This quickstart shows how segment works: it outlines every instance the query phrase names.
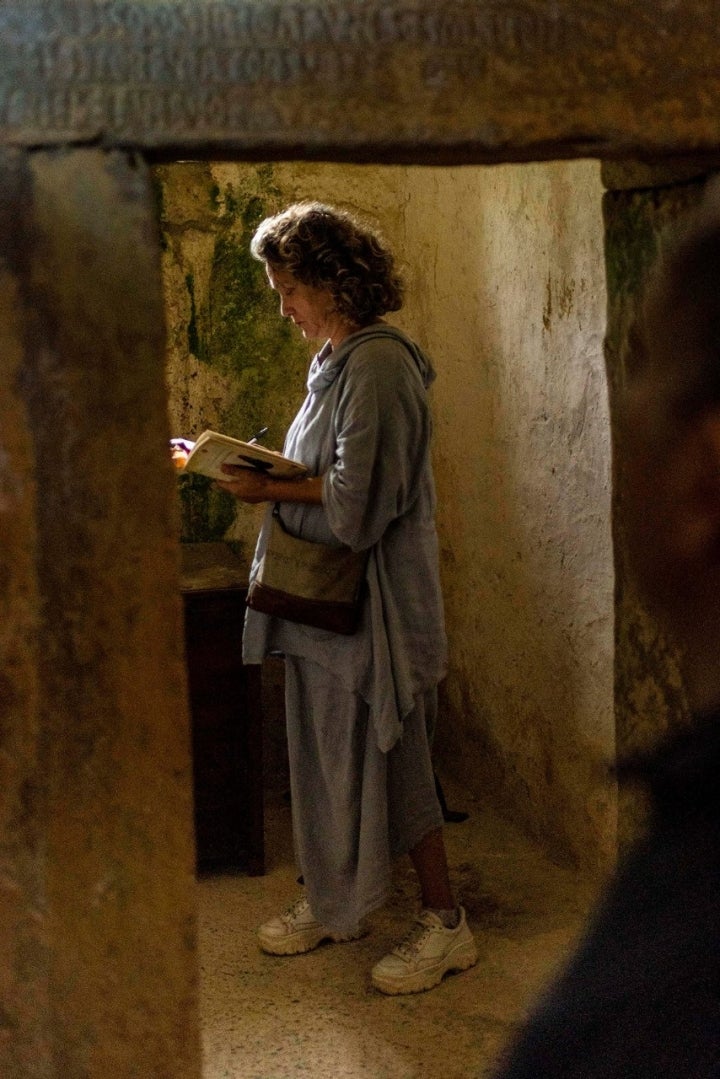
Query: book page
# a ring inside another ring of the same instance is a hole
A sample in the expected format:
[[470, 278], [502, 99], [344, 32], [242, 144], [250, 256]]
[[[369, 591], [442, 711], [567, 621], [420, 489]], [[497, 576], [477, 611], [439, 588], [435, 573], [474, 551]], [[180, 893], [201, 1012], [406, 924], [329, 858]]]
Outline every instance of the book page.
[[260, 471], [271, 477], [288, 478], [307, 475], [308, 471], [306, 466], [259, 445], [247, 443], [213, 432], [204, 432], [197, 441], [180, 474], [196, 472], [214, 479], [229, 479], [228, 475], [221, 470], [224, 464], [238, 466]]

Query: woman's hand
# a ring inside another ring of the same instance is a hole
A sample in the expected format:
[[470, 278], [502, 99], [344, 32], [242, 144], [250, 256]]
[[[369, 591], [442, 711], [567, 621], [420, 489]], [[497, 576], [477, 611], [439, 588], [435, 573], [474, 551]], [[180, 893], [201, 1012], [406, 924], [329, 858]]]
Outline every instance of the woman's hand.
[[274, 500], [275, 496], [269, 489], [272, 484], [264, 473], [243, 467], [230, 465], [222, 465], [222, 471], [227, 474], [227, 479], [216, 481], [216, 486], [221, 490], [246, 503], [257, 503]]
[[268, 501], [302, 503], [320, 505], [322, 501], [323, 477], [303, 477], [291, 479], [273, 479], [260, 472], [234, 465], [222, 465], [223, 472], [228, 473], [228, 479], [216, 481], [216, 486], [220, 489], [244, 502], [257, 503]]

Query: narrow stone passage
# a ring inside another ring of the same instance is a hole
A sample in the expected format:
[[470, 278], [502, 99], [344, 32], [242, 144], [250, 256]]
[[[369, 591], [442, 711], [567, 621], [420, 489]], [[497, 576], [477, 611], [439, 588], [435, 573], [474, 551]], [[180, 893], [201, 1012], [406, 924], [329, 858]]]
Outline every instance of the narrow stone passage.
[[416, 905], [414, 877], [408, 863], [398, 863], [391, 900], [368, 920], [368, 934], [356, 943], [324, 945], [314, 952], [296, 957], [272, 957], [259, 952], [254, 932], [262, 920], [281, 910], [298, 891], [292, 855], [289, 808], [275, 797], [267, 807], [267, 875], [257, 878], [231, 874], [201, 877], [199, 887], [202, 1031], [205, 1079], [289, 1079], [300, 1075], [319, 1079], [455, 1079], [487, 1076], [503, 1045], [545, 981], [576, 939], [597, 888], [574, 869], [557, 867], [509, 825], [442, 778], [450, 807], [469, 811], [469, 820], [445, 826], [452, 878], [477, 938], [480, 960], [471, 971], [449, 977], [433, 992], [403, 997], [385, 997], [370, 988], [369, 968], [403, 935]]

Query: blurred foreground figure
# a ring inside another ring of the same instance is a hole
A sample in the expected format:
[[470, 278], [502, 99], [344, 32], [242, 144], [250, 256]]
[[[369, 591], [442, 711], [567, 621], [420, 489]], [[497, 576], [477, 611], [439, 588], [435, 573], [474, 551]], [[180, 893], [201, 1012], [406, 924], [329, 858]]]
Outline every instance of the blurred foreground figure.
[[636, 330], [626, 404], [627, 504], [624, 517], [638, 581], [647, 600], [684, 651], [684, 670], [693, 710], [693, 727], [672, 736], [646, 759], [621, 766], [620, 775], [644, 783], [651, 795], [652, 815], [647, 832], [624, 860], [567, 971], [544, 998], [513, 1048], [500, 1074], [503, 1079], [705, 1079], [720, 1075], [720, 200], [715, 192], [665, 257], [650, 282]]

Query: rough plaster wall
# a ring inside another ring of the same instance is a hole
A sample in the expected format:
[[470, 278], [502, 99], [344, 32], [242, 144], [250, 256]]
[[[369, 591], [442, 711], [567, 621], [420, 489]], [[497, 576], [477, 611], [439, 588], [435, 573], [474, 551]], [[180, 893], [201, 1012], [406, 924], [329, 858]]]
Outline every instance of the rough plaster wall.
[[[446, 169], [284, 163], [265, 173], [265, 206], [311, 197], [333, 201], [366, 214], [380, 225], [404, 265], [408, 286], [407, 306], [393, 319], [430, 349], [440, 376], [432, 389], [441, 541], [451, 659], [436, 752], [476, 790], [490, 793], [546, 843], [593, 865], [604, 860], [614, 846], [614, 792], [605, 786], [599, 767], [613, 752], [612, 685], [612, 578], [609, 524], [609, 431], [602, 349], [605, 298], [599, 166], [581, 163], [514, 167]], [[256, 166], [212, 166], [216, 181], [238, 193], [257, 183]]]
[[409, 173], [407, 236], [416, 238], [413, 262], [422, 269], [420, 319], [426, 343], [437, 359], [440, 376], [434, 392], [439, 519], [451, 660], [445, 691], [446, 714], [439, 732], [438, 753], [476, 787], [488, 791], [543, 841], [587, 864], [605, 864], [614, 850], [615, 791], [607, 784], [604, 764], [614, 753], [612, 682], [613, 644], [613, 583], [610, 526], [610, 433], [602, 345], [606, 317], [599, 167], [593, 163], [580, 163]]

